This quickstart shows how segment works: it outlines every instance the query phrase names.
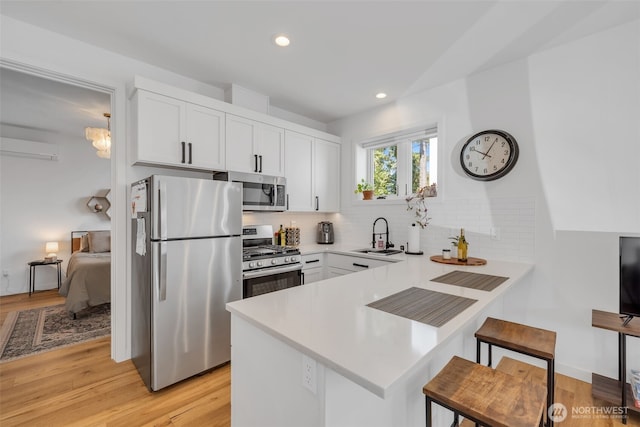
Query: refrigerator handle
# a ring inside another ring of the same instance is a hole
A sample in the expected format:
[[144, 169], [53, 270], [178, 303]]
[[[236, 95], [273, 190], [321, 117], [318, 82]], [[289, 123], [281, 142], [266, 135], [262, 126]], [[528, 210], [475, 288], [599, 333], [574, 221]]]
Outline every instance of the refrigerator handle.
[[167, 242], [160, 242], [159, 258], [159, 268], [160, 272], [159, 274], [158, 289], [159, 301], [166, 301], [167, 270]]
[[152, 276], [153, 286], [155, 290], [151, 295], [157, 295], [158, 301], [166, 301], [167, 273], [167, 242], [158, 242], [158, 251], [152, 251]]
[[167, 237], [167, 222], [166, 189], [166, 185], [163, 181], [159, 181], [158, 192], [158, 227], [160, 234], [160, 239], [164, 241]]

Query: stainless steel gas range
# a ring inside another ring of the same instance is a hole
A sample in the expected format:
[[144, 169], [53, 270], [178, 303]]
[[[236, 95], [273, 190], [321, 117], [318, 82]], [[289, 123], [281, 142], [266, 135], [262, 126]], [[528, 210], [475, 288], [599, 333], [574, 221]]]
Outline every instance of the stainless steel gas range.
[[243, 261], [242, 265], [243, 275], [243, 299], [296, 286], [303, 284], [302, 266], [300, 252], [296, 247], [273, 245], [273, 238], [274, 234], [272, 225], [252, 225], [243, 227], [242, 233], [243, 253]]

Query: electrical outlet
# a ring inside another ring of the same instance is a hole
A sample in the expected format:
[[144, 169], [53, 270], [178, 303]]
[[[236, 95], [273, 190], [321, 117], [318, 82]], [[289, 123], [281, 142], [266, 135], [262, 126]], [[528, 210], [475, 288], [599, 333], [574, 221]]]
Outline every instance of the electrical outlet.
[[316, 360], [312, 359], [305, 355], [303, 355], [302, 364], [302, 382], [303, 386], [310, 390], [314, 394], [316, 394], [316, 384], [317, 380], [316, 369]]
[[492, 227], [491, 229], [490, 227], [490, 236], [491, 240], [494, 240], [499, 241], [501, 237], [500, 234], [500, 228], [496, 227]]

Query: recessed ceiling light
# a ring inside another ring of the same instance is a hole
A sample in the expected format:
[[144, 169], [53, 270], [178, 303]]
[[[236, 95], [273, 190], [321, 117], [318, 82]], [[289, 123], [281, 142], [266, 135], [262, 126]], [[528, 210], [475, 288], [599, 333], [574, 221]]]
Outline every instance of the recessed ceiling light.
[[273, 37], [275, 38], [273, 39], [275, 44], [281, 47], [285, 47], [290, 45], [290, 40], [288, 36], [283, 34], [279, 34]]
[[380, 92], [375, 95], [375, 97], [378, 99], [383, 99], [387, 97], [387, 94], [383, 92]]

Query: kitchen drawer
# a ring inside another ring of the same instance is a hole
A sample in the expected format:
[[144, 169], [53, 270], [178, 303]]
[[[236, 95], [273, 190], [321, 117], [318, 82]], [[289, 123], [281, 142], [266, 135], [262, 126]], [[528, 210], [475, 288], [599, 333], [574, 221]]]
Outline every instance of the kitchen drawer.
[[360, 271], [366, 269], [379, 267], [394, 262], [392, 261], [379, 260], [361, 257], [353, 256], [341, 255], [329, 253], [327, 263], [329, 267], [352, 271]]
[[302, 255], [302, 269], [305, 270], [308, 268], [324, 267], [324, 260], [325, 254], [312, 254], [308, 255]]

